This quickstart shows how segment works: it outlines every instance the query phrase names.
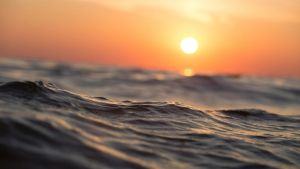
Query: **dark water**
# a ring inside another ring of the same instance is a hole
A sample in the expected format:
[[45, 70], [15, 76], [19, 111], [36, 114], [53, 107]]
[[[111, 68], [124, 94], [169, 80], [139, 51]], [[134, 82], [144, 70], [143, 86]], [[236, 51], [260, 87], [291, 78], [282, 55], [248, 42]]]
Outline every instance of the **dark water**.
[[38, 168], [70, 168], [74, 169], [105, 168], [148, 168], [159, 169], [180, 168], [184, 169], [195, 168], [240, 168], [244, 169], [265, 168], [300, 168], [300, 83], [299, 79], [249, 77], [239, 76], [205, 76], [183, 77], [175, 73], [134, 69], [69, 65], [43, 62], [0, 60], [0, 160], [1, 168], [33, 169]]

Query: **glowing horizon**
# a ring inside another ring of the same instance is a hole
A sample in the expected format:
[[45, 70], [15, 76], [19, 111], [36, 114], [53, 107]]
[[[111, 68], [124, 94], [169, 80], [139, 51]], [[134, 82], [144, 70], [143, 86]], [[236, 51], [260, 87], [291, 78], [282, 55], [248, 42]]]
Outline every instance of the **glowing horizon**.
[[[112, 0], [108, 1], [100, 0], [47, 0], [43, 1], [27, 0], [5, 0], [0, 2], [0, 56], [12, 57], [17, 56], [25, 58], [30, 57], [62, 61], [106, 64], [122, 66], [130, 66], [151, 69], [173, 70], [181, 72], [189, 68], [193, 73], [222, 73], [292, 76], [300, 76], [300, 10], [300, 1], [292, 0], [267, 0], [243, 2], [236, 0], [213, 0], [209, 1], [199, 0], [167, 0], [163, 1], [151, 0]], [[179, 45], [184, 37], [194, 37], [200, 45], [200, 49], [190, 57], [186, 57]]]

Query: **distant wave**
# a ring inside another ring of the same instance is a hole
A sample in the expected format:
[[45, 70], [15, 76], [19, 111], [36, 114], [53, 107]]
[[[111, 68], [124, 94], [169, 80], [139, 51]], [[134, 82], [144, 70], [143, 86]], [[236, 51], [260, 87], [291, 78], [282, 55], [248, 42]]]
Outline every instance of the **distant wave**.
[[[154, 169], [177, 168], [239, 168], [243, 169], [258, 168], [300, 168], [300, 115], [284, 115], [257, 109], [239, 109], [203, 110], [180, 103], [175, 102], [123, 101], [102, 97], [92, 97], [81, 94], [77, 94], [61, 88], [53, 84], [40, 81], [12, 81], [0, 83], [0, 160], [2, 168], [32, 169], [37, 168], [70, 168], [74, 169], [119, 168]], [[205, 83], [209, 83], [211, 87], [218, 85], [217, 81], [208, 77]], [[193, 77], [192, 81], [197, 81], [197, 77]]]
[[132, 68], [111, 67], [105, 66], [75, 65], [50, 62], [27, 61], [17, 60], [2, 60], [0, 62], [0, 82], [25, 81], [43, 81], [53, 83], [59, 88], [85, 95], [97, 97], [98, 96], [120, 100], [127, 100], [143, 102], [147, 101], [162, 102], [166, 101], [179, 102], [185, 105], [190, 105], [196, 108], [216, 110], [217, 109], [239, 109], [252, 108], [261, 109], [281, 115], [300, 115], [300, 79], [294, 78], [259, 77], [238, 75], [197, 75], [190, 77], [185, 77], [179, 74], [172, 72], [148, 70]]

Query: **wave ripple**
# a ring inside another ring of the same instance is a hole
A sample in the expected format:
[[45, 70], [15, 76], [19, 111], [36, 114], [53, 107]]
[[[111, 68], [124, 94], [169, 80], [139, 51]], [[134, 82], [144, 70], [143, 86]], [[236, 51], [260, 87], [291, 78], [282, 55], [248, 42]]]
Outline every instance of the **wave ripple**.
[[157, 169], [172, 168], [226, 168], [231, 169], [238, 168], [242, 169], [259, 168], [300, 168], [300, 117], [295, 115], [280, 115], [257, 109], [234, 109], [206, 111], [176, 103], [160, 102], [115, 101], [101, 97], [91, 97], [73, 93], [42, 81], [36, 82], [28, 81], [24, 82], [15, 81], [0, 84], [0, 160], [2, 168], [17, 168], [21, 169], [50, 168], [94, 169], [99, 168]]

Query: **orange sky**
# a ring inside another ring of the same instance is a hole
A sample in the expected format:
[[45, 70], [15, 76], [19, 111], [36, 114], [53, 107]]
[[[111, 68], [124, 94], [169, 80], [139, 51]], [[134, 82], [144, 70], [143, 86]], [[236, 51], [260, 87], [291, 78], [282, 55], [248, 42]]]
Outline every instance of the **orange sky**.
[[[0, 56], [7, 57], [26, 57], [77, 62], [94, 63], [157, 69], [181, 71], [186, 68], [190, 68], [199, 73], [238, 73], [263, 75], [300, 76], [300, 0], [254, 0], [250, 1], [228, 0], [111, 0], [0, 0]], [[187, 36], [192, 36], [199, 40], [200, 48], [196, 54], [188, 56], [180, 50], [180, 41]]]

